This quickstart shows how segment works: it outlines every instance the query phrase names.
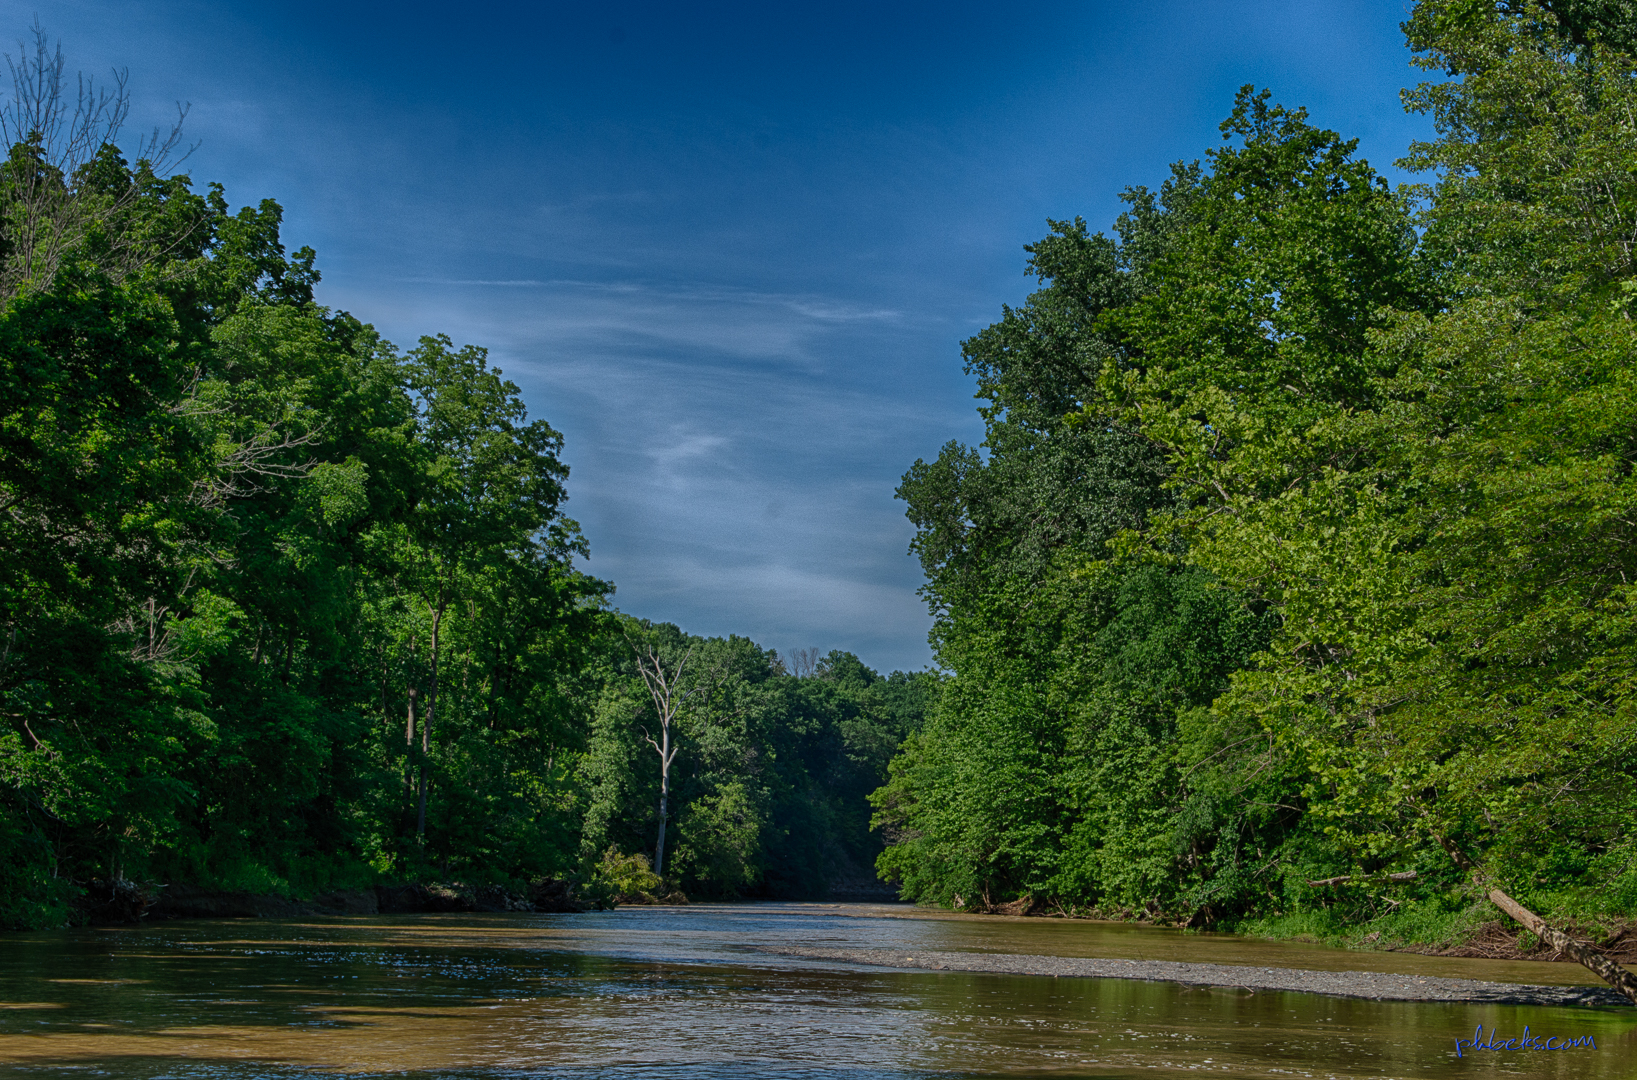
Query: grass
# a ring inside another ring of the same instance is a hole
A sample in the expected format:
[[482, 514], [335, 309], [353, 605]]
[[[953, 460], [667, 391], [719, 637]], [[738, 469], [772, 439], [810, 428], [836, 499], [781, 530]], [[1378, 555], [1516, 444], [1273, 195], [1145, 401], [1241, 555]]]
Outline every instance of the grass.
[[1232, 929], [1241, 935], [1269, 940], [1301, 941], [1348, 949], [1389, 950], [1411, 947], [1446, 948], [1471, 942], [1485, 924], [1496, 921], [1501, 914], [1490, 904], [1452, 895], [1404, 901], [1391, 910], [1371, 918], [1352, 917], [1333, 908], [1307, 910], [1241, 922]]

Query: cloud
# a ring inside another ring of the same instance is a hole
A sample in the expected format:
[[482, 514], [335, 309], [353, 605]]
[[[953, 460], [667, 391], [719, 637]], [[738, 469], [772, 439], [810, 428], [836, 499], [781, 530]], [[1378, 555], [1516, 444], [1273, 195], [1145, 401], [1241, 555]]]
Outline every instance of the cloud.
[[552, 283], [533, 279], [496, 280], [482, 279], [442, 279], [421, 277], [399, 279], [407, 284], [417, 284], [451, 286], [529, 287], [543, 287]]
[[[385, 330], [413, 321], [489, 347], [492, 361], [520, 384], [532, 411], [565, 432], [571, 512], [582, 524], [593, 548], [587, 570], [615, 582], [621, 609], [704, 633], [748, 635], [767, 647], [819, 646], [852, 650], [880, 669], [918, 669], [931, 661], [924, 639], [931, 621], [917, 592], [922, 576], [906, 550], [913, 531], [891, 494], [904, 470], [971, 421], [968, 396], [906, 392], [906, 367], [923, 363], [927, 331], [891, 306], [843, 295], [777, 292], [709, 283], [540, 279], [527, 287], [468, 287], [443, 279], [396, 284], [389, 294], [358, 282]], [[327, 299], [349, 307], [356, 299], [339, 289]]]
[[724, 436], [705, 432], [687, 432], [678, 425], [672, 428], [671, 437], [647, 446], [644, 452], [654, 460], [664, 474], [674, 476], [688, 463], [694, 461], [709, 461], [717, 457], [716, 452], [727, 448], [731, 441]]

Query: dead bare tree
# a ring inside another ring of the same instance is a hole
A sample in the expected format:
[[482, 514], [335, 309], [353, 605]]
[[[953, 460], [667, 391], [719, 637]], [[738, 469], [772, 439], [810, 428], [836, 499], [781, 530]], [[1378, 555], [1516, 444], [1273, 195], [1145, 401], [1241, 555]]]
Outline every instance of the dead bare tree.
[[690, 663], [694, 659], [695, 645], [691, 643], [680, 658], [668, 661], [653, 642], [628, 639], [636, 658], [637, 667], [652, 700], [658, 725], [658, 737], [643, 727], [644, 740], [658, 753], [661, 773], [658, 825], [653, 869], [656, 874], [663, 875], [669, 792], [669, 770], [680, 748], [678, 722], [685, 712], [704, 708], [720, 686], [725, 676], [721, 668], [714, 668], [688, 679]]
[[819, 649], [815, 648], [797, 649], [792, 651], [789, 666], [790, 673], [798, 678], [804, 678], [811, 677], [817, 670], [821, 655]]
[[[13, 91], [0, 112], [0, 136], [9, 155], [4, 165], [3, 256], [0, 260], [0, 302], [14, 297], [24, 286], [48, 287], [67, 256], [95, 231], [102, 232], [99, 262], [116, 281], [170, 252], [149, 250], [155, 240], [141, 229], [108, 228], [143, 195], [141, 185], [129, 179], [113, 186], [91, 168], [101, 155], [113, 152], [130, 112], [127, 70], [115, 69], [111, 88], [79, 74], [72, 104], [66, 92], [65, 62], [60, 45], [53, 45], [36, 19], [32, 47], [20, 41], [17, 56], [6, 55]], [[182, 148], [183, 125], [189, 106], [179, 102], [177, 118], [167, 131], [158, 127], [131, 147], [140, 174], [156, 179], [165, 177], [192, 152]], [[185, 228], [167, 247], [184, 243], [187, 237]]]
[[[1459, 847], [1442, 836], [1433, 837], [1461, 870], [1468, 874], [1476, 890], [1537, 937], [1551, 945], [1560, 955], [1566, 955], [1606, 981], [1614, 989], [1637, 1004], [1637, 976], [1587, 943], [1576, 940], [1566, 932], [1550, 924], [1493, 884]], [[1308, 886], [1319, 887], [1362, 885], [1377, 882], [1402, 882], [1418, 879], [1418, 872], [1414, 870], [1376, 875], [1342, 875], [1307, 881]]]
[[1637, 976], [1587, 943], [1576, 940], [1563, 930], [1548, 924], [1537, 914], [1526, 908], [1512, 897], [1493, 885], [1459, 847], [1445, 836], [1436, 834], [1434, 838], [1458, 866], [1469, 875], [1477, 891], [1539, 938], [1545, 941], [1560, 953], [1568, 956], [1604, 980], [1619, 993], [1637, 1005]]
[[644, 740], [657, 751], [660, 762], [661, 776], [654, 872], [662, 877], [669, 794], [669, 769], [681, 745], [673, 739], [673, 727], [687, 699], [699, 686], [685, 692], [680, 686], [693, 652], [692, 646], [669, 669], [653, 643], [633, 644], [638, 668], [653, 701], [659, 729], [658, 741], [644, 728]]

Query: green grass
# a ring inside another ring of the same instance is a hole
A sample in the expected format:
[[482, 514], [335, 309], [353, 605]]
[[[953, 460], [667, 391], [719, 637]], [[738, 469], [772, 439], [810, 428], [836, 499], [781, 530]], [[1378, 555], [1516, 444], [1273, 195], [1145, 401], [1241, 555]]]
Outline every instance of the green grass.
[[1354, 917], [1332, 908], [1306, 910], [1245, 921], [1232, 928], [1241, 935], [1269, 940], [1304, 941], [1341, 948], [1375, 950], [1399, 949], [1409, 946], [1440, 948], [1458, 945], [1470, 940], [1485, 923], [1501, 917], [1501, 913], [1486, 902], [1476, 902], [1456, 894], [1403, 901], [1392, 910], [1372, 917], [1361, 914]]

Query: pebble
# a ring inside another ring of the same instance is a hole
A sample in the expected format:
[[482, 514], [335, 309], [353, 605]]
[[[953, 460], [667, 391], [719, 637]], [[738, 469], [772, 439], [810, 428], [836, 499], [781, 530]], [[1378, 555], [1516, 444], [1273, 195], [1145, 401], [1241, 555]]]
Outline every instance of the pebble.
[[929, 951], [908, 955], [881, 949], [833, 949], [783, 946], [762, 950], [788, 956], [899, 968], [982, 972], [1004, 974], [1130, 979], [1174, 982], [1197, 986], [1234, 987], [1255, 991], [1289, 991], [1378, 1000], [1497, 1003], [1556, 1006], [1632, 1006], [1628, 1000], [1610, 987], [1519, 984], [1362, 971], [1328, 971], [1169, 961], [1073, 958], [1035, 955]]

